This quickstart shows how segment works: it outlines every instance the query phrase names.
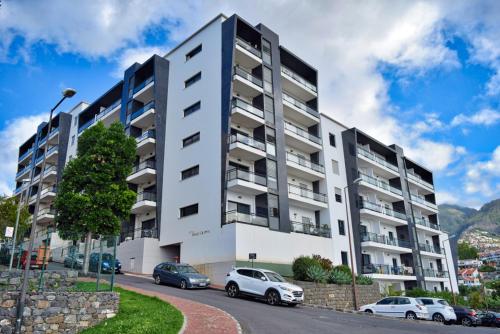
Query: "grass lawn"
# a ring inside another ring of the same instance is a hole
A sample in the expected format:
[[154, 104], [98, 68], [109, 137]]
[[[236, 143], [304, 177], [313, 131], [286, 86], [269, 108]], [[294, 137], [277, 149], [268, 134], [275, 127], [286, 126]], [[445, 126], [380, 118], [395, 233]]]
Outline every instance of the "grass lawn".
[[[120, 300], [119, 311], [115, 317], [104, 321], [94, 327], [85, 330], [80, 333], [89, 334], [116, 333], [147, 334], [161, 333], [163, 334], [178, 333], [183, 323], [183, 317], [180, 311], [169, 304], [155, 297], [150, 297], [120, 288], [115, 288], [115, 291], [120, 293]], [[95, 291], [95, 283], [89, 282], [77, 282], [75, 291]], [[109, 289], [109, 285], [104, 284], [100, 284], [100, 290]]]

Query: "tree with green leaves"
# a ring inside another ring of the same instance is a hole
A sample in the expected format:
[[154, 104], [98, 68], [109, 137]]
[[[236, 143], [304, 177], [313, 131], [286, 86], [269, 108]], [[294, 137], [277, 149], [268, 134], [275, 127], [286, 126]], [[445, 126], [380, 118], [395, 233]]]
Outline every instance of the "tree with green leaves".
[[[0, 196], [0, 240], [4, 240], [5, 231], [7, 226], [14, 227], [16, 222], [17, 212], [19, 205], [19, 199], [15, 197]], [[19, 223], [16, 241], [22, 240], [25, 234], [29, 227], [29, 222], [28, 222], [30, 215], [27, 206], [22, 206], [21, 209], [19, 219]]]
[[464, 241], [458, 243], [458, 256], [460, 260], [473, 259], [477, 259], [478, 255], [478, 249], [475, 247]]
[[55, 203], [57, 228], [61, 237], [68, 240], [80, 240], [85, 236], [84, 273], [88, 272], [91, 236], [109, 235], [119, 235], [122, 220], [127, 220], [132, 206], [136, 200], [136, 193], [128, 188], [126, 177], [131, 173], [136, 153], [136, 143], [135, 139], [126, 135], [122, 124], [117, 122], [106, 128], [100, 121], [92, 127], [86, 130], [80, 137], [78, 143], [78, 154], [76, 158], [68, 162], [63, 172], [62, 180], [58, 186], [58, 191]]

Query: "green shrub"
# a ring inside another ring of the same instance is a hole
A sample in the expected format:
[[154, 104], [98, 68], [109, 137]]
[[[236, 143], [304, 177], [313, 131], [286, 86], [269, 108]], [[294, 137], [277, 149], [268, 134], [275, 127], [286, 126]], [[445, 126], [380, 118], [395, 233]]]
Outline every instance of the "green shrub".
[[421, 288], [412, 288], [414, 289], [407, 290], [405, 291], [405, 295], [408, 297], [430, 297], [430, 292]]
[[304, 281], [308, 280], [307, 273], [308, 268], [315, 265], [320, 265], [317, 260], [314, 259], [308, 256], [300, 256], [294, 260], [292, 265], [293, 277], [295, 280]]
[[343, 272], [347, 274], [352, 278], [352, 272], [350, 267], [346, 265], [339, 265], [334, 268], [334, 270], [335, 270]]
[[403, 291], [397, 290], [391, 285], [387, 287], [386, 286], [385, 292], [385, 296], [401, 296]]
[[479, 267], [479, 271], [482, 272], [495, 272], [496, 270], [496, 268], [492, 266], [486, 265], [482, 265]]
[[333, 267], [333, 264], [331, 260], [327, 258], [324, 258], [319, 255], [315, 255], [313, 254], [312, 258], [318, 262], [323, 269], [327, 272], [331, 271]]
[[336, 268], [329, 273], [328, 279], [328, 283], [335, 284], [351, 284], [352, 282], [352, 278], [349, 272], [349, 274], [348, 274], [344, 271], [339, 270]]
[[371, 285], [373, 284], [373, 280], [372, 278], [367, 276], [361, 275], [356, 278], [356, 284], [361, 285]]
[[327, 273], [320, 265], [316, 264], [309, 267], [306, 271], [306, 273], [308, 281], [310, 281], [318, 283], [325, 283], [327, 279]]

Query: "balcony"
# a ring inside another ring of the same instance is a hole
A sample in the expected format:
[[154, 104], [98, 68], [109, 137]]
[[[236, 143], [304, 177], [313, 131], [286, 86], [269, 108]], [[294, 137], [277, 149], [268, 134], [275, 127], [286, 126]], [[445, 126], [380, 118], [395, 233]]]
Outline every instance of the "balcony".
[[282, 65], [281, 67], [281, 71], [283, 90], [289, 92], [304, 101], [307, 101], [316, 97], [317, 95], [317, 87], [290, 69]]
[[261, 159], [266, 157], [266, 147], [265, 143], [252, 137], [248, 136], [238, 133], [237, 133], [230, 136], [229, 141], [229, 146], [230, 154], [235, 157], [244, 160], [249, 161], [253, 161]]
[[151, 76], [138, 85], [129, 93], [129, 98], [131, 94], [132, 95], [134, 99], [143, 103], [150, 101], [154, 98], [153, 88], [155, 77]]
[[325, 171], [324, 167], [320, 164], [315, 163], [303, 157], [290, 152], [286, 152], [286, 160], [289, 174], [296, 176], [309, 181], [315, 181], [325, 178]]
[[57, 128], [52, 128], [50, 133], [48, 137], [49, 143], [53, 145], [58, 143], [59, 135], [59, 127], [55, 127]]
[[19, 164], [25, 164], [30, 162], [30, 159], [33, 152], [33, 147], [31, 147], [25, 152], [19, 156], [18, 161]]
[[291, 204], [301, 207], [309, 209], [316, 210], [323, 209], [328, 207], [328, 202], [327, 195], [325, 194], [315, 192], [309, 189], [305, 188], [289, 183], [288, 188], [289, 200]]
[[383, 264], [369, 264], [362, 267], [362, 273], [368, 275], [373, 278], [386, 279], [416, 280], [416, 278], [412, 267], [399, 266], [395, 266]]
[[418, 194], [410, 194], [410, 198], [412, 203], [416, 205], [420, 208], [423, 209], [423, 214], [428, 213], [432, 214], [438, 212], [438, 208], [436, 204], [433, 203], [426, 200], [425, 201], [425, 197], [417, 195]]
[[448, 279], [449, 277], [448, 271], [436, 270], [429, 268], [427, 269], [423, 269], [423, 273], [425, 278], [431, 278], [444, 279]]
[[399, 201], [403, 200], [403, 196], [402, 190], [389, 185], [390, 184], [386, 182], [372, 176], [370, 176], [361, 172], [357, 172], [361, 180], [359, 185], [378, 192], [377, 196], [381, 199], [386, 200], [390, 202], [395, 201]]
[[444, 256], [440, 248], [439, 247], [435, 247], [431, 245], [424, 243], [419, 243], [419, 248], [421, 252], [425, 252], [425, 254], [421, 254], [431, 257], [442, 257]]
[[236, 210], [232, 210], [234, 211], [229, 211], [225, 213], [225, 220], [224, 225], [236, 223], [241, 223], [259, 226], [268, 227], [268, 218], [263, 215], [257, 215], [253, 213], [241, 212]]
[[422, 189], [429, 192], [434, 192], [434, 186], [430, 183], [423, 180], [419, 175], [412, 173], [411, 172], [407, 170], [407, 177], [410, 182], [415, 185], [420, 187]]
[[140, 128], [144, 129], [153, 126], [155, 119], [155, 105], [154, 100], [152, 100], [146, 104], [141, 108], [135, 111], [131, 114], [127, 116], [127, 121], [130, 121], [130, 125]]
[[315, 226], [317, 225], [305, 223], [293, 221], [290, 221], [291, 225], [291, 232], [300, 233], [315, 236], [323, 237], [327, 238], [331, 238], [331, 231], [330, 227], [326, 224], [320, 227]]
[[42, 224], [48, 223], [53, 221], [55, 216], [55, 209], [49, 208], [45, 208], [38, 211], [37, 219], [37, 223]]
[[267, 191], [267, 180], [265, 175], [262, 175], [240, 169], [234, 168], [227, 171], [227, 189], [233, 191], [250, 195], [256, 195], [268, 192]]
[[430, 229], [435, 230], [435, 232], [440, 231], [440, 229], [439, 225], [431, 222], [430, 221], [428, 218], [420, 217], [416, 217], [414, 220], [415, 224], [417, 224], [417, 227], [422, 226], [426, 227]]
[[26, 176], [28, 172], [32, 169], [33, 165], [31, 163], [20, 170], [16, 175], [16, 180], [20, 179]]
[[251, 98], [253, 98], [263, 93], [263, 83], [261, 79], [256, 77], [251, 73], [241, 67], [235, 66], [234, 71], [233, 79], [234, 91], [239, 93], [244, 96]]
[[119, 99], [113, 103], [108, 107], [103, 109], [91, 119], [78, 128], [78, 134], [80, 134], [86, 129], [94, 125], [99, 121], [103, 122], [105, 126], [108, 126], [116, 120], [118, 119], [119, 115], [120, 108], [121, 103], [121, 99]]
[[156, 209], [156, 192], [144, 191], [145, 192], [138, 193], [137, 196], [137, 202], [132, 206], [131, 213], [134, 214], [142, 214]]
[[249, 103], [241, 99], [235, 97], [232, 101], [231, 121], [234, 123], [239, 124], [251, 129], [262, 125], [265, 123], [264, 118], [264, 111], [260, 109], [255, 107]]
[[285, 131], [285, 135], [286, 139], [290, 146], [295, 147], [300, 150], [306, 153], [313, 153], [322, 150], [322, 142], [320, 138], [315, 135], [310, 133], [306, 130], [298, 127], [290, 122], [285, 121], [284, 125]]
[[153, 152], [155, 151], [155, 145], [156, 141], [155, 130], [149, 130], [144, 132], [143, 132], [141, 136], [135, 138], [137, 143], [137, 155], [141, 156], [148, 155]]
[[46, 182], [55, 182], [57, 177], [57, 170], [56, 166], [52, 166], [54, 165], [50, 166], [46, 166], [46, 167], [43, 174], [43, 181]]
[[[385, 172], [391, 175], [399, 176], [399, 170], [397, 166], [380, 157], [374, 153], [358, 145], [357, 150], [358, 157], [369, 163], [380, 168], [381, 173]], [[385, 176], [388, 174], [382, 174]]]
[[406, 217], [406, 213], [402, 212], [395, 211], [389, 208], [386, 208], [384, 205], [364, 200], [359, 202], [360, 208], [360, 213], [362, 217], [366, 215], [369, 219], [375, 217], [386, 223], [394, 226], [405, 225], [407, 224]]
[[248, 68], [254, 68], [262, 63], [262, 54], [260, 50], [259, 50], [249, 43], [238, 37], [236, 37], [235, 52], [235, 62], [244, 66]]
[[283, 99], [283, 109], [286, 117], [296, 122], [305, 126], [311, 126], [315, 124], [319, 123], [319, 112], [306, 105], [305, 103], [293, 97], [289, 94], [285, 92], [282, 93]]
[[[57, 189], [55, 185], [53, 186], [46, 187], [41, 190], [40, 197], [40, 202], [43, 203], [48, 203], [52, 202], [55, 198]], [[36, 201], [37, 194], [35, 193], [34, 195], [30, 197], [30, 199], [29, 204], [31, 205], [35, 203]]]
[[127, 177], [127, 182], [135, 184], [140, 184], [154, 181], [156, 178], [156, 168], [154, 160], [147, 160], [137, 164], [133, 167], [131, 175]]
[[412, 253], [410, 242], [405, 240], [396, 239], [392, 239], [385, 235], [380, 235], [375, 233], [367, 232], [361, 234], [361, 243], [362, 247], [367, 248], [372, 248], [385, 250], [389, 250], [392, 252], [401, 254], [406, 253]]
[[133, 230], [120, 233], [120, 242], [124, 242], [136, 239], [149, 238], [153, 238], [157, 239], [158, 237], [158, 232], [157, 228], [152, 228], [148, 229], [142, 228], [141, 228]]

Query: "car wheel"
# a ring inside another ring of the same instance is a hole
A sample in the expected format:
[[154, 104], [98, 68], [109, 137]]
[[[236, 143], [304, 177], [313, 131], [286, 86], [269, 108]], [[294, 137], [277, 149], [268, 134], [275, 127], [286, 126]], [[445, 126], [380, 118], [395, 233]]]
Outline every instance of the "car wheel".
[[227, 292], [228, 296], [232, 298], [236, 298], [237, 297], [239, 293], [239, 289], [236, 283], [230, 283], [227, 288]]
[[186, 289], [187, 288], [187, 284], [186, 280], [182, 279], [184, 280], [181, 280], [180, 284], [180, 288], [182, 289]]
[[408, 311], [406, 314], [405, 318], [411, 320], [416, 320], [417, 318], [416, 314], [412, 311]]
[[435, 313], [432, 318], [433, 321], [438, 322], [444, 323], [445, 321], [444, 316], [439, 313]]
[[369, 309], [368, 309], [364, 311], [366, 312], [364, 313], [373, 314], [373, 311]]
[[161, 280], [159, 275], [156, 275], [154, 278], [154, 283], [158, 285], [162, 284], [161, 283]]
[[472, 321], [468, 318], [463, 318], [461, 324], [462, 322], [462, 325], [467, 327], [471, 327], [472, 323]]
[[280, 296], [278, 292], [274, 290], [272, 290], [268, 292], [266, 296], [266, 300], [269, 305], [276, 305], [280, 304]]

